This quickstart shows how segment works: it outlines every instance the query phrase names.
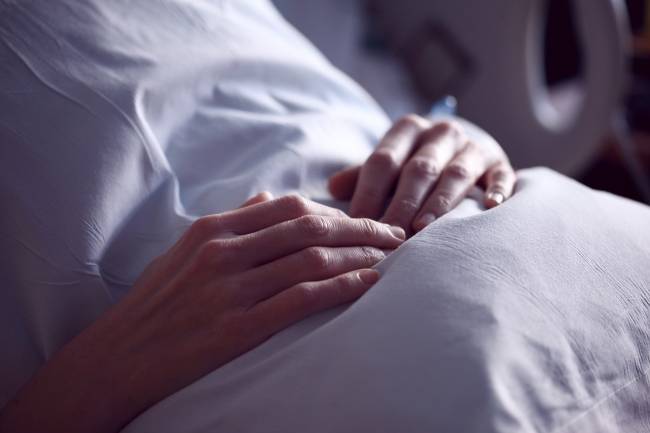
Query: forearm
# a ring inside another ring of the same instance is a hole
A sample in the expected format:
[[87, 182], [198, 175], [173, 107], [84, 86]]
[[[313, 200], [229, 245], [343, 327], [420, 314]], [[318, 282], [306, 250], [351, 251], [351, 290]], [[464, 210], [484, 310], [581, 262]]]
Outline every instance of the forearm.
[[139, 385], [130, 376], [138, 368], [133, 359], [119, 339], [120, 332], [108, 333], [104, 331], [115, 322], [105, 317], [83, 332], [63, 348], [34, 375], [30, 381], [0, 413], [0, 433], [45, 432], [63, 432], [67, 433], [86, 432], [108, 433], [117, 432], [146, 405], [141, 394], [136, 399], [133, 392]]

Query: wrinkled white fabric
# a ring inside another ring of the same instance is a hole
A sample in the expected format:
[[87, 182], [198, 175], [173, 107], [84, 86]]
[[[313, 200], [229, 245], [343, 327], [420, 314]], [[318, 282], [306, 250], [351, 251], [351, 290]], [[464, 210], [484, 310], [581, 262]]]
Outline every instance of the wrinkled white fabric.
[[197, 216], [232, 209], [257, 192], [268, 190], [277, 195], [296, 192], [315, 199], [327, 199], [324, 179], [336, 169], [364, 159], [390, 123], [366, 93], [327, 62], [312, 46], [287, 24], [267, 1], [73, 1], [0, 1], [0, 195], [4, 209], [0, 216], [2, 294], [0, 300], [0, 343], [15, 348], [0, 355], [0, 405], [8, 399], [33, 370], [125, 292], [150, 260], [168, 248]]
[[597, 193], [551, 171], [540, 169], [523, 171], [516, 196], [498, 208], [483, 213], [470, 202], [417, 235], [379, 265], [384, 277], [360, 300], [341, 313], [328, 313], [299, 324], [150, 409], [124, 431], [129, 433], [230, 431], [235, 432], [479, 432], [640, 433], [650, 431], [650, 315], [650, 251], [649, 208], [603, 193]]
[[[362, 161], [389, 123], [364, 92], [321, 58], [264, 0], [183, 1], [0, 1], [0, 198], [4, 204], [0, 224], [0, 406], [50, 356], [126, 291], [149, 260], [169, 246], [197, 215], [229, 209], [260, 189], [282, 194], [296, 191], [323, 201], [326, 175], [348, 163]], [[588, 189], [549, 170], [523, 171], [516, 195], [501, 207], [483, 213], [471, 200], [412, 239], [380, 265], [383, 279], [356, 304], [305, 320], [149, 409], [126, 428], [126, 432], [359, 432], [645, 432], [649, 430], [648, 381], [650, 330], [650, 210], [644, 206]]]

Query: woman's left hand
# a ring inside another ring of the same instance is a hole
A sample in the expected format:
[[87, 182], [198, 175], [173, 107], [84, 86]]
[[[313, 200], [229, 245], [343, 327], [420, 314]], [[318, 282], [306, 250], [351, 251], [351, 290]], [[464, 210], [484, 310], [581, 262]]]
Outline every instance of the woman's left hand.
[[[350, 213], [351, 217], [367, 217], [402, 227], [408, 232], [419, 231], [456, 206], [477, 183], [485, 187], [484, 205], [489, 208], [499, 205], [511, 196], [516, 180], [516, 175], [504, 151], [492, 137], [475, 126], [451, 120], [432, 121], [416, 115], [408, 115], [395, 123], [363, 165], [347, 168], [333, 175], [329, 181], [329, 190], [335, 198], [341, 200], [351, 200]], [[385, 206], [394, 190], [394, 194], [386, 209]]]

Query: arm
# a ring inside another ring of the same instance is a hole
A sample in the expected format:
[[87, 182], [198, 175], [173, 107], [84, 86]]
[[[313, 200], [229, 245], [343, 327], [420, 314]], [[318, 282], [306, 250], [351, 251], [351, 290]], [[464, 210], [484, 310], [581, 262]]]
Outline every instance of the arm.
[[263, 342], [275, 333], [309, 315], [354, 300], [363, 294], [378, 278], [378, 273], [370, 268], [385, 256], [380, 249], [394, 249], [406, 238], [403, 230], [368, 220], [347, 218], [339, 211], [294, 197], [284, 197], [276, 200], [266, 201], [221, 214], [199, 218], [171, 249], [151, 263], [126, 297], [70, 342], [43, 366], [0, 415], [0, 432], [116, 432], [153, 404]]

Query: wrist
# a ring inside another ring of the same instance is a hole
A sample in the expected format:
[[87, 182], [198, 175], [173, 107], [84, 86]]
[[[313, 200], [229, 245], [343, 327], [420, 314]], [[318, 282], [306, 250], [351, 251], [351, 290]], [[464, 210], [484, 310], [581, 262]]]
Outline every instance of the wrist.
[[127, 372], [134, 356], [125, 349], [124, 341], [114, 332], [129, 325], [123, 323], [116, 327], [111, 326], [114, 322], [105, 315], [67, 344], [39, 369], [31, 379], [5, 407], [0, 414], [0, 433], [15, 433], [39, 431], [72, 433], [79, 432], [118, 432], [143, 409], [144, 402], [131, 392]]

